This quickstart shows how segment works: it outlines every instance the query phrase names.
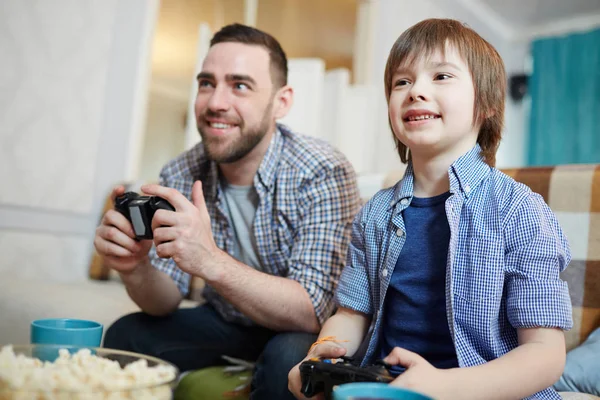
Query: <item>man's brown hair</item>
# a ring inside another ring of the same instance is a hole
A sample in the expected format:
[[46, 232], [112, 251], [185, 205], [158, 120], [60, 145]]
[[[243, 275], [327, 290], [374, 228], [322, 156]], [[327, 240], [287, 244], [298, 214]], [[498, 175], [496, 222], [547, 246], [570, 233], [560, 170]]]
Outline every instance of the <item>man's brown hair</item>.
[[236, 23], [225, 26], [214, 35], [210, 42], [210, 48], [218, 43], [233, 42], [261, 46], [268, 51], [270, 58], [271, 79], [275, 87], [279, 88], [287, 85], [288, 68], [286, 55], [278, 41], [274, 37], [267, 33], [252, 27]]
[[[475, 89], [474, 114], [474, 125], [480, 126], [477, 140], [482, 150], [482, 154], [486, 162], [491, 166], [495, 165], [496, 152], [500, 143], [503, 125], [506, 88], [506, 75], [503, 62], [496, 49], [473, 30], [462, 23], [451, 19], [427, 19], [416, 24], [407, 30], [397, 39], [390, 52], [384, 74], [385, 92], [388, 103], [391, 95], [393, 75], [400, 66], [413, 63], [420, 57], [430, 57], [438, 50], [444, 54], [447, 45], [453, 46], [468, 65]], [[402, 162], [406, 163], [409, 158], [407, 147], [403, 144], [393, 135]]]

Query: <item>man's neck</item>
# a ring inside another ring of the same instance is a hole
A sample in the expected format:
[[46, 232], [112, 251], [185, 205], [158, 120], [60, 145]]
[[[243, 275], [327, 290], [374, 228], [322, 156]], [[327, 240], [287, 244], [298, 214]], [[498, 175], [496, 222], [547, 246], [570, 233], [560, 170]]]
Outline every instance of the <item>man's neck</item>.
[[248, 154], [238, 161], [230, 163], [220, 163], [219, 166], [220, 171], [223, 177], [229, 184], [241, 186], [249, 186], [253, 184], [254, 177], [268, 149], [274, 134], [276, 128], [270, 130], [262, 139]]

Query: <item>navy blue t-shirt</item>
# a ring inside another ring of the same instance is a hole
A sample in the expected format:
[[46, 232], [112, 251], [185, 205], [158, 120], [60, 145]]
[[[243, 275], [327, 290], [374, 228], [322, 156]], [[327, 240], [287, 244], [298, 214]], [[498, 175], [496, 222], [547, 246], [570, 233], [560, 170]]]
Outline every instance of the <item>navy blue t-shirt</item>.
[[[380, 345], [380, 358], [387, 356], [394, 347], [398, 346], [419, 354], [437, 368], [450, 368], [458, 366], [457, 356], [451, 337], [447, 320], [445, 290], [446, 269], [450, 235], [450, 230], [445, 211], [445, 200], [450, 196], [449, 192], [430, 198], [413, 198], [409, 207], [403, 211], [406, 235], [406, 240], [395, 266], [384, 302], [383, 318]], [[396, 366], [391, 373], [397, 374], [403, 371], [402, 367]]]

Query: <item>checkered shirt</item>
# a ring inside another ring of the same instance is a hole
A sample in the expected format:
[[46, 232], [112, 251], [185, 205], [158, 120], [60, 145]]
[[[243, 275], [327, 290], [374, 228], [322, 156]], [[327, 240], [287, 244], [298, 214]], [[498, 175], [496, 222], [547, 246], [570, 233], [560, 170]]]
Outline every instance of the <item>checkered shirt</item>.
[[[451, 232], [446, 272], [446, 305], [447, 318], [460, 367], [475, 366], [500, 357], [518, 346], [517, 329], [539, 327], [570, 329], [572, 325], [572, 312], [567, 284], [559, 278], [559, 272], [565, 269], [571, 258], [568, 242], [555, 216], [541, 196], [496, 169], [485, 164], [477, 146], [454, 162], [448, 171], [451, 195], [444, 204]], [[370, 331], [359, 352], [364, 352], [363, 364], [371, 363], [377, 354], [382, 325], [382, 313], [386, 291], [407, 235], [402, 213], [412, 201], [414, 174], [410, 163], [404, 178], [391, 188], [380, 191], [361, 209], [354, 222], [347, 264], [342, 273], [335, 298], [337, 304], [373, 316]], [[538, 399], [561, 399], [553, 389], [549, 388], [534, 395]]]
[[[343, 155], [322, 140], [293, 133], [285, 126], [278, 124], [278, 128], [254, 178], [254, 185], [259, 197], [253, 228], [258, 254], [262, 267], [262, 272], [295, 280], [305, 288], [311, 299], [317, 318], [321, 323], [328, 318], [334, 309], [333, 294], [346, 257], [353, 217], [358, 210], [360, 203], [355, 173], [351, 165]], [[226, 213], [224, 196], [219, 184], [218, 166], [205, 156], [203, 144], [199, 144], [168, 163], [160, 173], [160, 184], [177, 189], [190, 200], [193, 182], [201, 180], [214, 238], [218, 247], [234, 255], [234, 232]], [[222, 297], [210, 286], [206, 284], [202, 296], [228, 321], [248, 325], [253, 323]], [[190, 275], [179, 269], [173, 260], [159, 258], [153, 248], [150, 253], [151, 262], [155, 267], [171, 276], [184, 296], [189, 292]]]

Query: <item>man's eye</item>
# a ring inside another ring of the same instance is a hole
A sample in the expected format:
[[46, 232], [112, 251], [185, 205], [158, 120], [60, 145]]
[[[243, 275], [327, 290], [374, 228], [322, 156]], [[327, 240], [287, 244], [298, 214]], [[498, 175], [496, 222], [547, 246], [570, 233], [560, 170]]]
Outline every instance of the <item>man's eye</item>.
[[235, 83], [234, 86], [235, 89], [238, 90], [248, 90], [249, 88], [249, 86], [247, 84], [243, 83]]
[[442, 73], [435, 75], [435, 80], [446, 80], [452, 78], [452, 76], [448, 74]]
[[199, 80], [198, 84], [199, 88], [211, 87], [212, 85], [212, 83], [210, 81], [206, 80]]

